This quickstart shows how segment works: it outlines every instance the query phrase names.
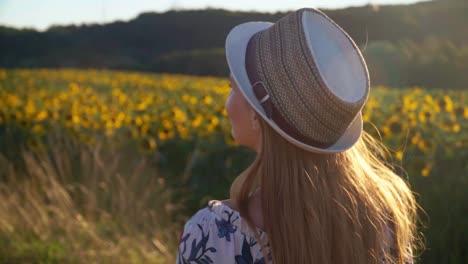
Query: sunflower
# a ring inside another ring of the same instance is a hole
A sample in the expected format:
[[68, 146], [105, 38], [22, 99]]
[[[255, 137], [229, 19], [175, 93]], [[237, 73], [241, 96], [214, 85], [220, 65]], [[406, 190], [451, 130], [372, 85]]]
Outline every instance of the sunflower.
[[427, 163], [421, 171], [421, 175], [425, 177], [429, 176], [429, 175], [432, 170], [432, 164], [428, 163]]
[[423, 109], [419, 112], [418, 117], [419, 121], [424, 124], [425, 123], [431, 123], [434, 119], [434, 114], [431, 110], [427, 109]]
[[166, 140], [174, 137], [174, 131], [167, 129], [163, 129], [159, 131], [158, 132], [158, 138], [161, 140]]
[[394, 116], [387, 120], [387, 122], [385, 126], [384, 124], [383, 131], [385, 135], [390, 137], [395, 135], [399, 135], [403, 132], [404, 128], [404, 127], [401, 121], [398, 117]]
[[205, 95], [204, 97], [203, 95], [203, 100], [204, 104], [209, 105], [211, 105], [213, 101], [213, 98], [211, 96], [207, 95]]
[[452, 112], [453, 110], [453, 103], [450, 97], [446, 95], [445, 95], [440, 99], [438, 101], [438, 105], [439, 105], [441, 109], [445, 110], [447, 112]]
[[455, 106], [454, 112], [456, 117], [462, 119], [468, 119], [468, 107], [457, 106], [456, 108]]
[[397, 151], [396, 151], [394, 155], [396, 159], [401, 161], [403, 158], [403, 153], [404, 155], [403, 151], [399, 150]]
[[442, 128], [447, 132], [452, 132], [457, 133], [461, 130], [460, 123], [459, 125], [456, 121], [450, 120], [444, 120], [441, 125], [442, 125]]
[[141, 148], [144, 152], [149, 152], [153, 151], [157, 148], [157, 144], [155, 139], [151, 137], [146, 137], [142, 139], [140, 144]]

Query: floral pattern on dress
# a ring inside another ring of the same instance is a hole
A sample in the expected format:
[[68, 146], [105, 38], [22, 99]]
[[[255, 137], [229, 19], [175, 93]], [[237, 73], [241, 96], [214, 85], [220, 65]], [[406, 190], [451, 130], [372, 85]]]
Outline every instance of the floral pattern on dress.
[[[186, 225], [180, 236], [179, 250], [177, 256], [177, 264], [202, 263], [220, 263], [245, 264], [249, 263], [254, 264], [265, 264], [264, 258], [261, 255], [260, 250], [256, 248], [257, 242], [254, 238], [240, 230], [240, 214], [220, 203], [214, 205], [211, 201], [207, 207], [202, 209], [193, 216]], [[260, 234], [264, 233], [260, 230]]]
[[221, 238], [225, 237], [227, 241], [231, 242], [231, 234], [234, 234], [238, 227], [233, 225], [233, 221], [237, 220], [239, 218], [238, 217], [231, 221], [232, 215], [235, 213], [233, 212], [230, 213], [226, 210], [223, 211], [228, 215], [228, 220], [221, 218], [219, 221], [216, 217], [215, 221], [218, 229], [218, 237]]
[[[259, 258], [261, 259], [256, 259], [254, 260], [251, 253], [251, 247], [252, 247], [257, 244], [257, 240], [256, 242], [253, 238], [248, 239], [251, 240], [248, 242], [245, 234], [244, 237], [242, 248], [242, 254], [240, 255], [236, 255], [235, 258], [236, 264], [265, 264], [265, 260], [264, 257]], [[271, 259], [271, 255], [268, 255], [270, 259]]]
[[196, 237], [192, 241], [189, 258], [185, 258], [184, 255], [187, 248], [186, 243], [189, 238], [191, 234], [188, 233], [181, 239], [180, 244], [182, 244], [182, 250], [179, 250], [178, 259], [178, 263], [186, 264], [193, 263], [213, 263], [213, 260], [208, 256], [207, 252], [216, 252], [216, 249], [213, 247], [207, 247], [207, 243], [209, 239], [209, 232], [205, 235], [202, 227], [199, 223], [197, 225], [201, 232], [202, 236], [198, 243]]

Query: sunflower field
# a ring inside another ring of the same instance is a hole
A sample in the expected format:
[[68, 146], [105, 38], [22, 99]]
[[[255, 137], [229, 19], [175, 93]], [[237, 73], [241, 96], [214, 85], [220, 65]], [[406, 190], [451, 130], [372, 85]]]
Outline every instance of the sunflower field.
[[[0, 242], [0, 262], [31, 261], [59, 262], [85, 259], [98, 262], [125, 259], [129, 262], [173, 263], [181, 225], [188, 216], [210, 199], [225, 199], [232, 180], [252, 159], [253, 153], [236, 145], [230, 134], [231, 128], [224, 106], [229, 91], [228, 78], [222, 78], [100, 70], [54, 69], [0, 69]], [[428, 249], [420, 255], [424, 263], [467, 263], [468, 209], [463, 201], [468, 201], [468, 92], [440, 89], [372, 87], [369, 99], [363, 110], [364, 129], [388, 146], [389, 159], [401, 169], [399, 173], [409, 181], [424, 211], [425, 223], [422, 227]]]

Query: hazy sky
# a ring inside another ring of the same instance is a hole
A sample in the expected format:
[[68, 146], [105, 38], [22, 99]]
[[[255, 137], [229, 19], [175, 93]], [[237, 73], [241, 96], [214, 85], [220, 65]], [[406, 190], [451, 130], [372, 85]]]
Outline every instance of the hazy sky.
[[306, 0], [228, 0], [110, 0], [0, 0], [0, 24], [17, 27], [31, 27], [42, 30], [53, 24], [67, 24], [98, 23], [109, 22], [117, 20], [128, 20], [133, 18], [143, 12], [163, 12], [170, 9], [189, 9], [211, 7], [223, 8], [235, 10], [256, 10], [268, 12], [292, 10], [304, 7], [329, 8], [343, 8], [349, 6], [361, 6], [369, 3], [376, 4], [406, 4], [422, 1], [414, 0], [324, 0], [320, 1]]

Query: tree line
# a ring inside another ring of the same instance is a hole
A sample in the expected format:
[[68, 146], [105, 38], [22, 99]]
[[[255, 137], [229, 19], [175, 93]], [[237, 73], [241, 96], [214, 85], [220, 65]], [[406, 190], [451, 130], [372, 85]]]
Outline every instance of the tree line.
[[[228, 70], [224, 53], [224, 41], [229, 30], [236, 25], [248, 21], [278, 21], [286, 12], [267, 13], [253, 12], [237, 12], [218, 9], [206, 9], [204, 10], [173, 10], [162, 13], [143, 13], [129, 21], [117, 21], [107, 24], [55, 25], [42, 32], [31, 29], [19, 29], [0, 26], [0, 67], [12, 68], [27, 67], [63, 67], [120, 69], [142, 71], [181, 73], [200, 75], [227, 76]], [[468, 84], [468, 1], [437, 1], [421, 2], [410, 5], [370, 5], [337, 9], [320, 9], [335, 21], [353, 38], [365, 57], [368, 65], [372, 84], [399, 87], [415, 85], [431, 88], [465, 89]]]

